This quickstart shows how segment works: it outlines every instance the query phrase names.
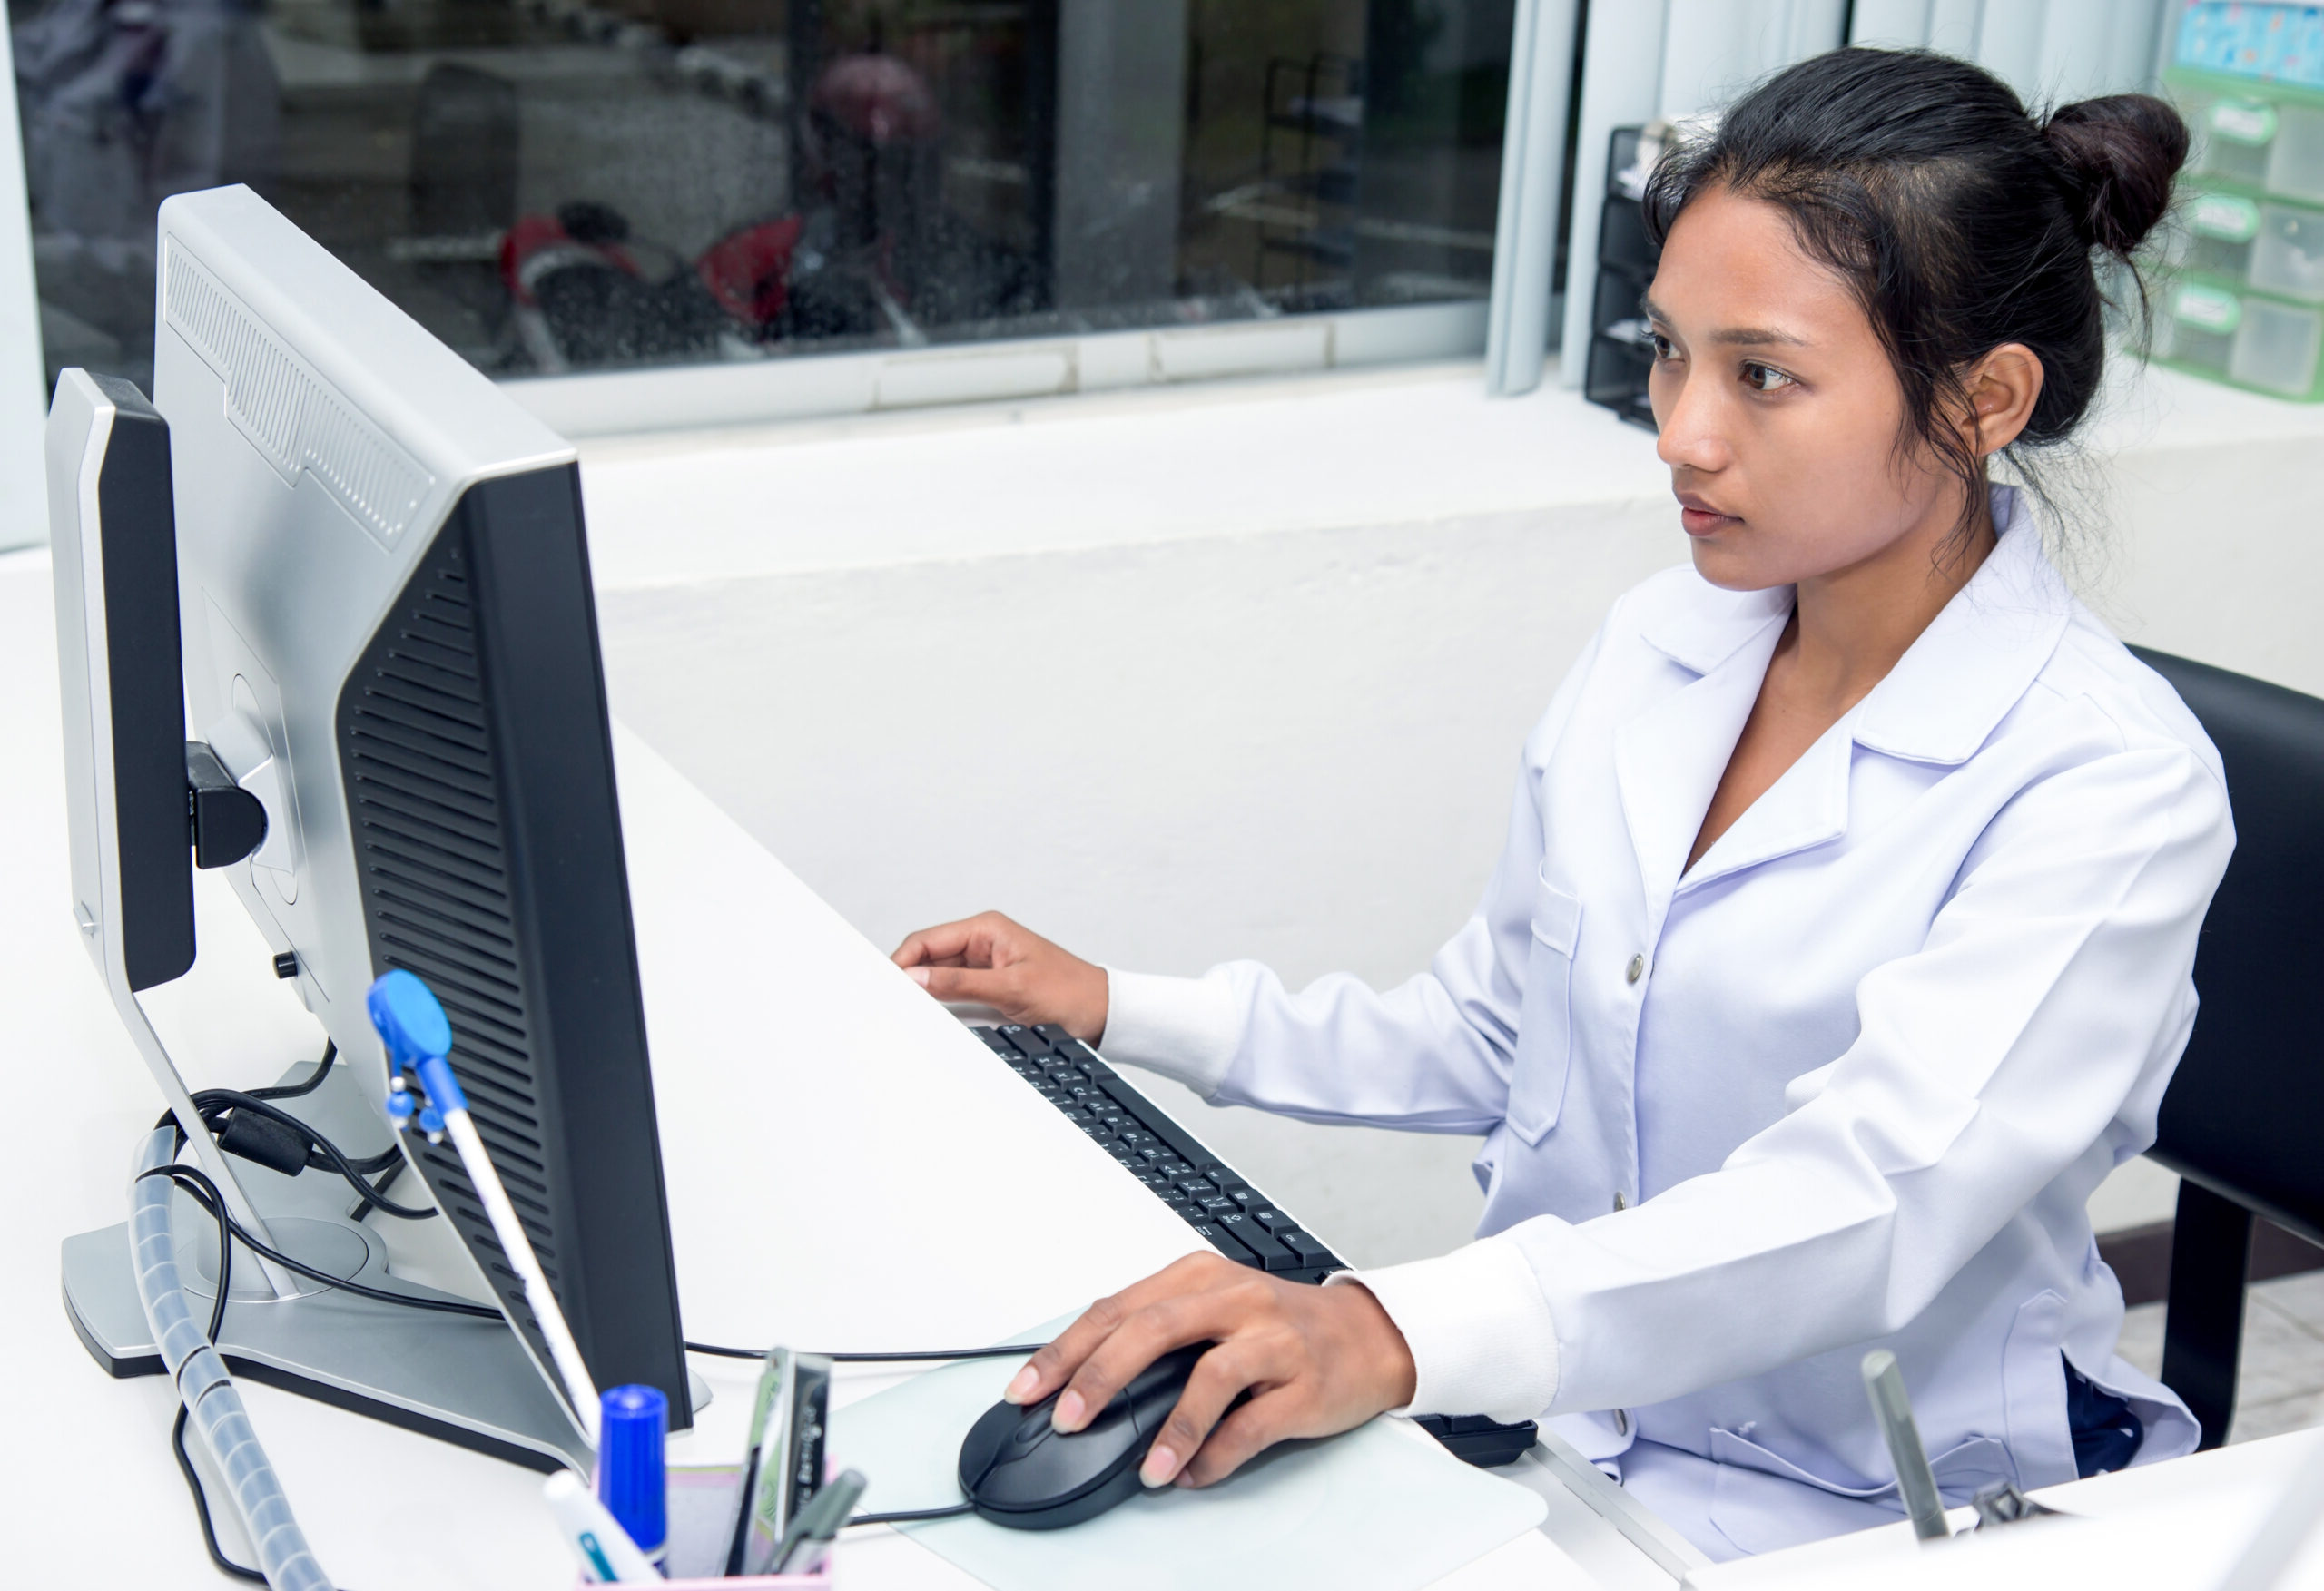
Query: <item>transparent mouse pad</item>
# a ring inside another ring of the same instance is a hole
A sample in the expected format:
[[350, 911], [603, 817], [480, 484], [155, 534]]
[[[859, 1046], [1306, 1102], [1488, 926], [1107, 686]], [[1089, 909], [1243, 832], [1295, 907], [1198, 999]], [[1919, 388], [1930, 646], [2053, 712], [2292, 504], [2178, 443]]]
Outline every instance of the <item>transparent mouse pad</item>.
[[[1056, 1531], [1012, 1531], [970, 1516], [901, 1527], [921, 1544], [1000, 1591], [1061, 1591], [1103, 1584], [1112, 1591], [1275, 1591], [1286, 1586], [1331, 1586], [1337, 1591], [1415, 1591], [1540, 1524], [1547, 1507], [1537, 1494], [1459, 1461], [1436, 1445], [1385, 1419], [1332, 1439], [1281, 1445], [1212, 1488], [1146, 1491], [1097, 1518]], [[949, 1365], [833, 1412], [830, 1447], [834, 1466], [859, 1468], [872, 1482], [859, 1509], [881, 1512], [951, 1505], [960, 1500], [956, 1465], [961, 1437], [998, 1399], [1020, 1361], [1008, 1358]], [[1044, 1341], [1068, 1323], [1062, 1319], [1009, 1340]]]

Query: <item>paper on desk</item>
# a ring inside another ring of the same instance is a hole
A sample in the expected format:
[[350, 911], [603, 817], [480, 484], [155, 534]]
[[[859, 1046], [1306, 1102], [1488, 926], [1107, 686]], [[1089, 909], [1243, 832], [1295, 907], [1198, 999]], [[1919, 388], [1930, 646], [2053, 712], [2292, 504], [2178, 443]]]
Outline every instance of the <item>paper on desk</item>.
[[[900, 1527], [923, 1545], [999, 1591], [1050, 1591], [1100, 1584], [1125, 1591], [1275, 1591], [1291, 1585], [1332, 1586], [1335, 1591], [1409, 1591], [1423, 1586], [1540, 1524], [1547, 1509], [1541, 1497], [1376, 1421], [1337, 1439], [1271, 1450], [1218, 1486], [1196, 1491], [1167, 1488], [1138, 1496], [1091, 1521], [1056, 1531], [1014, 1531], [970, 1517]], [[973, 1360], [933, 1371], [832, 1413], [831, 1445], [834, 1468], [856, 1468], [872, 1479], [862, 1510], [884, 1511], [944, 1506], [960, 1501], [956, 1465], [960, 1440], [975, 1419], [998, 1400], [1019, 1360]], [[1067, 1323], [1061, 1320], [1014, 1340], [1043, 1341]]]

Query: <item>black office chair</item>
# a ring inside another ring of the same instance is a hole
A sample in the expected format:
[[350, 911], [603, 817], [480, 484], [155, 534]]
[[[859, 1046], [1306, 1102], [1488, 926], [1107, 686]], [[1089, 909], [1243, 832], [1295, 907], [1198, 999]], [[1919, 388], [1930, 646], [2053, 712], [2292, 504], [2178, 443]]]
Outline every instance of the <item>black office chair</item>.
[[2225, 767], [2238, 838], [2235, 852], [2201, 932], [2194, 977], [2201, 1005], [2191, 1040], [2162, 1106], [2153, 1158], [2181, 1175], [2173, 1233], [2162, 1379], [2184, 1399], [2202, 1425], [2202, 1448], [2222, 1444], [2233, 1414], [2254, 1213], [2314, 1242], [2324, 1243], [2324, 700], [2171, 655], [2132, 649], [2171, 683], [2217, 745]]

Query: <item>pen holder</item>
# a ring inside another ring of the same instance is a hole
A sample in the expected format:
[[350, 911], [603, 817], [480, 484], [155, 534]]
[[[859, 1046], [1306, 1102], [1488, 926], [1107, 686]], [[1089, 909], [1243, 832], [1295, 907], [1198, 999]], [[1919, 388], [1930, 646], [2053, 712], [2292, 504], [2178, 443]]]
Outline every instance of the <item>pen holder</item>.
[[829, 1591], [832, 1585], [829, 1555], [814, 1571], [800, 1574], [726, 1577], [720, 1573], [725, 1557], [734, 1500], [740, 1483], [739, 1467], [672, 1467], [667, 1472], [668, 1578], [661, 1584], [672, 1591]]

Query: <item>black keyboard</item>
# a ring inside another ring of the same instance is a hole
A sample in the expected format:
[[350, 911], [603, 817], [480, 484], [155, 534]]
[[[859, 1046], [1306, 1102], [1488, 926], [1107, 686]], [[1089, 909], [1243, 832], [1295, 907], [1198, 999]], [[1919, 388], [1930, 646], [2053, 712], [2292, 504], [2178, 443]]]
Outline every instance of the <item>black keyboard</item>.
[[[1229, 1260], [1294, 1281], [1316, 1283], [1345, 1265], [1329, 1250], [1118, 1074], [1087, 1046], [1053, 1025], [1010, 1025], [971, 1028], [994, 1053]], [[1535, 1444], [1536, 1423], [1501, 1424], [1480, 1416], [1432, 1416], [1414, 1420], [1458, 1456], [1473, 1464], [1490, 1467], [1508, 1463]]]

